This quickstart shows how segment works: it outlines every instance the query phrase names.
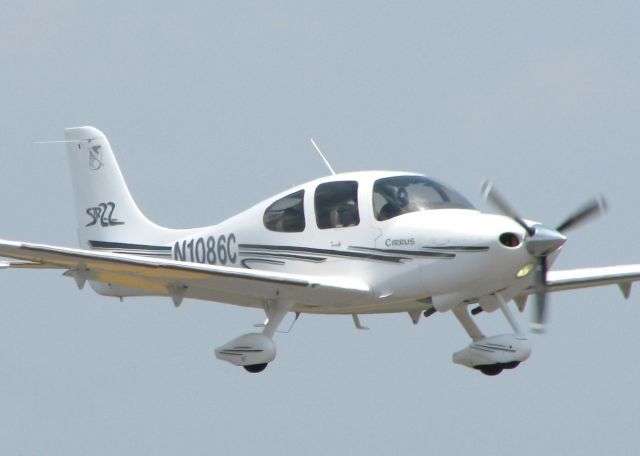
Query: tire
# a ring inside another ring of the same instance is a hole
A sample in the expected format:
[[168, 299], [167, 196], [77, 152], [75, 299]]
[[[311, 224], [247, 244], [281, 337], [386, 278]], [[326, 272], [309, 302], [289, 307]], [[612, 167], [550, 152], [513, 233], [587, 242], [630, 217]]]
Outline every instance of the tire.
[[268, 364], [269, 363], [260, 363], [262, 364], [246, 365], [242, 367], [247, 371], [251, 373], [257, 373], [261, 372], [265, 370]]
[[502, 367], [496, 364], [495, 365], [491, 365], [477, 366], [477, 369], [481, 371], [484, 374], [490, 376], [495, 376], [501, 373], [503, 369]]

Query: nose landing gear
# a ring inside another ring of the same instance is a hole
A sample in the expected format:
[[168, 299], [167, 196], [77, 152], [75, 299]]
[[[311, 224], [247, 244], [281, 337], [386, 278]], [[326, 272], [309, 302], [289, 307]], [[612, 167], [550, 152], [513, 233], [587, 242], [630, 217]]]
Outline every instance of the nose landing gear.
[[526, 339], [512, 334], [503, 334], [473, 341], [468, 347], [454, 354], [453, 359], [454, 363], [459, 364], [476, 369], [486, 375], [493, 376], [500, 374], [505, 369], [513, 369], [529, 357], [531, 350], [530, 345]]

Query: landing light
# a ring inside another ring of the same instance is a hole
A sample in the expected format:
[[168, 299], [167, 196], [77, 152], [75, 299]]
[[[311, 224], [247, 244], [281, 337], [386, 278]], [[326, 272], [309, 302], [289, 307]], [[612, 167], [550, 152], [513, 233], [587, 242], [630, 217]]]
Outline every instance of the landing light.
[[531, 264], [527, 264], [524, 266], [517, 272], [516, 277], [519, 278], [523, 278], [530, 274], [530, 272], [534, 269], [534, 265], [530, 263]]

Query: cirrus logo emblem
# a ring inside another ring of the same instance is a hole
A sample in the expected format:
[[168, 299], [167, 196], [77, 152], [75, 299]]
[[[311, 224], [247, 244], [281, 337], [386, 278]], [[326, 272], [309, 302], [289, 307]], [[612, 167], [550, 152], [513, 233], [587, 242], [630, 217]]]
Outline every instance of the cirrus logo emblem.
[[89, 148], [89, 166], [90, 170], [98, 170], [102, 167], [103, 163], [102, 158], [102, 145], [96, 145]]

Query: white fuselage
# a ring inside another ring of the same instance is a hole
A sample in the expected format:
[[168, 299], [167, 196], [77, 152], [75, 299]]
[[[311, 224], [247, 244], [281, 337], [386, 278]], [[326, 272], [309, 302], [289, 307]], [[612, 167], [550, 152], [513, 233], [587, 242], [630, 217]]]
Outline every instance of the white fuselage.
[[[522, 242], [515, 247], [506, 246], [498, 239], [502, 233], [513, 233], [522, 241], [525, 234], [523, 229], [509, 217], [482, 213], [474, 209], [445, 208], [415, 211], [384, 220], [378, 220], [374, 213], [373, 183], [381, 178], [416, 174], [385, 172], [359, 172], [332, 176], [309, 182], [272, 197], [221, 223], [205, 228], [173, 243], [171, 256], [176, 260], [331, 277], [357, 277], [372, 285], [372, 295], [353, 302], [327, 303], [321, 306], [298, 305], [295, 310], [303, 312], [328, 313], [369, 313], [410, 311], [432, 304], [439, 310], [446, 310], [462, 302], [476, 302], [479, 297], [498, 292], [509, 299], [532, 283], [532, 277], [516, 278], [518, 271], [534, 261]], [[316, 193], [319, 186], [330, 182], [357, 182], [357, 205], [359, 220], [354, 226], [337, 226], [318, 228], [322, 223], [315, 204], [321, 204]], [[305, 211], [297, 216], [303, 220], [295, 233], [273, 224], [268, 230], [265, 212], [288, 195], [299, 195]]]

